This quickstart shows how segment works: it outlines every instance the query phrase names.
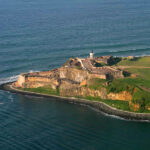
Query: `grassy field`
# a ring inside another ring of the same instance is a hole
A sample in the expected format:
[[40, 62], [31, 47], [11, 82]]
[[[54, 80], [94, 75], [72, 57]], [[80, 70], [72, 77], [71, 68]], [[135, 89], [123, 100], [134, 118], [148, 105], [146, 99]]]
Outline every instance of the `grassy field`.
[[[98, 101], [103, 102], [109, 105], [110, 106], [114, 107], [115, 108], [123, 110], [130, 111], [129, 104], [129, 103], [125, 101], [111, 100], [103, 100], [99, 97], [86, 96], [86, 97], [77, 96], [76, 98], [81, 98], [92, 101]], [[44, 94], [55, 95], [59, 96], [59, 92], [50, 88], [46, 87], [41, 87], [37, 88], [28, 88], [20, 89], [26, 91], [39, 93]]]
[[[134, 111], [130, 109], [129, 104], [129, 102], [127, 101], [111, 100], [103, 100], [99, 97], [98, 97], [87, 96], [83, 98], [91, 101], [94, 101], [92, 100], [102, 102], [108, 105], [117, 109], [123, 110], [126, 111], [134, 112]], [[142, 108], [139, 110], [135, 112], [140, 113], [150, 113], [150, 111], [148, 110], [144, 110], [146, 109]], [[137, 93], [135, 96], [135, 98], [139, 98], [137, 100], [141, 99], [140, 100], [142, 99], [140, 97], [144, 94], [142, 93]], [[149, 101], [146, 100], [145, 103], [146, 104], [147, 102], [147, 105]], [[77, 98], [81, 98], [83, 97], [79, 97]], [[136, 102], [136, 99], [135, 100]], [[150, 103], [149, 104], [150, 106]]]
[[102, 87], [104, 87], [104, 85], [106, 82], [106, 80], [97, 78], [93, 78], [89, 80], [88, 79], [87, 87], [94, 90], [98, 90]]
[[55, 95], [59, 96], [59, 91], [57, 90], [53, 90], [52, 88], [46, 87], [41, 87], [37, 88], [27, 88], [21, 89], [25, 91], [40, 93], [43, 94]]
[[[103, 100], [99, 97], [86, 96], [86, 97], [77, 96], [76, 98], [81, 98], [92, 101], [96, 101], [103, 102], [109, 105], [110, 106], [111, 106], [115, 108], [123, 110], [130, 111], [129, 104], [129, 103], [125, 101], [111, 100]], [[32, 92], [40, 93], [42, 94], [55, 95], [59, 96], [59, 91], [57, 91], [47, 87], [41, 87], [37, 88], [25, 88], [20, 90], [22, 90]]]
[[[85, 97], [78, 96], [74, 98], [79, 98], [88, 100], [93, 101], [97, 101], [105, 103], [110, 106], [121, 110], [132, 111], [129, 106], [129, 102], [125, 101], [113, 100], [103, 100], [99, 97], [86, 96], [86, 97]], [[34, 92], [44, 94], [53, 95], [60, 96], [59, 93], [60, 92], [47, 87], [40, 87], [38, 88], [29, 88], [19, 89], [22, 90], [32, 92]], [[143, 92], [139, 91], [135, 96], [134, 94], [134, 99], [135, 103], [140, 101], [141, 105], [145, 106], [146, 105], [150, 105], [150, 104], [148, 99], [150, 99], [150, 94], [148, 93], [149, 94], [148, 96], [144, 90], [145, 94], [144, 92], [144, 99], [143, 96]], [[137, 112], [141, 112], [150, 113], [150, 111], [143, 109], [141, 109]]]
[[128, 68], [125, 70], [131, 73], [135, 74], [139, 77], [137, 78], [141, 78], [145, 80], [146, 78], [146, 80], [150, 80], [150, 76], [149, 78], [150, 74], [150, 68]]
[[108, 86], [105, 88], [107, 88], [107, 92], [110, 93], [110, 92], [117, 93], [124, 91], [129, 91], [127, 92], [133, 93], [134, 89], [136, 85], [135, 84], [131, 78], [126, 78], [122, 79], [116, 79], [110, 82]]
[[109, 105], [118, 109], [129, 111], [131, 111], [129, 106], [129, 102], [125, 101], [113, 100], [103, 100], [101, 101]]
[[130, 81], [135, 83], [137, 85], [144, 86], [148, 88], [150, 88], [150, 69], [148, 68], [141, 69], [135, 68], [129, 68], [125, 70], [129, 72], [137, 75], [137, 78], [131, 78]]
[[140, 57], [134, 60], [128, 60], [130, 59], [122, 60], [118, 63], [115, 65], [120, 66], [141, 66], [150, 67], [150, 56], [146, 56], [144, 57]]
[[99, 97], [86, 96], [85, 99], [90, 100], [91, 100], [97, 101], [105, 103], [110, 106], [115, 108], [123, 110], [130, 111], [129, 102], [125, 101], [113, 100], [103, 100]]
[[128, 78], [122, 79], [128, 83], [135, 84], [133, 85], [140, 86], [144, 86], [148, 88], [150, 88], [150, 68], [143, 68], [146, 67], [150, 67], [150, 56], [144, 56], [146, 57], [141, 57], [134, 59], [136, 60], [132, 60], [126, 59], [127, 60], [122, 60], [118, 63], [115, 65], [120, 66], [125, 66], [130, 68], [125, 68], [124, 70], [132, 74], [134, 74], [138, 77], [134, 78]]

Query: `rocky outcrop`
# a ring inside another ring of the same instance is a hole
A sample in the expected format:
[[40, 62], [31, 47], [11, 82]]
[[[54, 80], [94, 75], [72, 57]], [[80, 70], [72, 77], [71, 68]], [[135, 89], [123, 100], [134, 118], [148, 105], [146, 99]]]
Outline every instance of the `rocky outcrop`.
[[[131, 102], [133, 101], [129, 101], [129, 103], [130, 109], [136, 112], [137, 111], [139, 111], [140, 107], [140, 105], [139, 104], [135, 104]], [[147, 108], [147, 110], [148, 110], [148, 109]]]
[[60, 84], [60, 95], [65, 96], [78, 96], [87, 97], [85, 96], [100, 97], [102, 99], [120, 100], [123, 101], [131, 101], [132, 97], [132, 96], [129, 92], [125, 91], [118, 93], [109, 93], [108, 95], [106, 88], [103, 88], [103, 87], [98, 90], [91, 89], [87, 87], [77, 86], [79, 85], [73, 85], [73, 84], [71, 85], [65, 82], [65, 83], [63, 82], [61, 86]]
[[72, 96], [74, 97], [79, 96], [84, 97], [88, 96], [97, 97], [101, 97], [105, 98], [107, 97], [106, 94], [107, 96], [106, 91], [105, 89], [97, 90], [93, 90], [89, 88], [85, 87], [74, 87], [72, 88], [61, 88], [60, 93], [61, 96], [69, 96], [73, 97]]
[[131, 101], [132, 100], [132, 96], [129, 92], [125, 91], [118, 93], [110, 93], [107, 95], [108, 99], [117, 100], [127, 101]]
[[79, 84], [77, 82], [73, 82], [73, 81], [67, 79], [63, 79], [63, 81], [62, 79], [59, 87], [60, 93], [60, 95], [67, 96], [71, 96], [72, 90], [73, 89], [78, 89], [79, 88]]

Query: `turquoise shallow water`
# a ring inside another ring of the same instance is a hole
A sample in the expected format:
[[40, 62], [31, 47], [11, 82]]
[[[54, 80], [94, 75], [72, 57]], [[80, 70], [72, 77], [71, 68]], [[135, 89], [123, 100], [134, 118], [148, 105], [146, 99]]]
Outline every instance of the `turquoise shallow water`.
[[[119, 56], [136, 55], [149, 55], [150, 53], [150, 1], [148, 0], [128, 0], [124, 1], [118, 0], [75, 0], [35, 0], [0, 0], [0, 84], [15, 79], [19, 73], [24, 72], [46, 70], [59, 67], [70, 57], [75, 56], [86, 57], [92, 49], [98, 55], [115, 55]], [[132, 122], [118, 119], [114, 117], [110, 117], [86, 107], [49, 100], [44, 98], [30, 97], [0, 91], [0, 149], [4, 150], [9, 149], [15, 150], [38, 149], [59, 149], [100, 150], [114, 150], [118, 149], [125, 150], [146, 150], [150, 145], [149, 139], [150, 137], [150, 123]]]

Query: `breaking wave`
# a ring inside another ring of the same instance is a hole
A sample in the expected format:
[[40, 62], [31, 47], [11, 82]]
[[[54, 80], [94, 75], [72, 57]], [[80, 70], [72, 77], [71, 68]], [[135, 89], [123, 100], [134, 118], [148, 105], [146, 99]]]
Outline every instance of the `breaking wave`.
[[[144, 49], [133, 49], [125, 50], [119, 51], [121, 50], [112, 50], [110, 51], [97, 53], [97, 55], [119, 55], [117, 54], [121, 55], [134, 53], [132, 54], [134, 54], [138, 52], [145, 52], [144, 56], [145, 55], [147, 55], [147, 54], [150, 50], [150, 48], [146, 48]], [[142, 56], [143, 56], [143, 55], [142, 54]]]
[[[0, 78], [0, 85], [3, 84], [16, 81], [19, 75], [15, 75], [10, 77], [4, 78]], [[28, 72], [30, 73], [34, 72], [38, 72], [40, 71], [29, 70]]]
[[36, 71], [33, 70], [29, 70], [29, 73], [37, 72], [41, 72], [36, 70]]
[[0, 78], [0, 85], [3, 84], [10, 82], [13, 82], [17, 80], [18, 76], [17, 74], [16, 76], [12, 76], [7, 78]]

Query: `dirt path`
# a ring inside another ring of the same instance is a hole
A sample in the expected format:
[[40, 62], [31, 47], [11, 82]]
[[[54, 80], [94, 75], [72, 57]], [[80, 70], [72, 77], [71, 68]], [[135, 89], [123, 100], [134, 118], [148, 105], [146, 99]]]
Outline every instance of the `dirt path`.
[[150, 69], [150, 67], [140, 66], [116, 66], [116, 67], [121, 69], [132, 68], [143, 69], [147, 68]]
[[150, 92], [150, 88], [147, 88], [143, 86], [141, 86], [139, 87], [145, 91]]

